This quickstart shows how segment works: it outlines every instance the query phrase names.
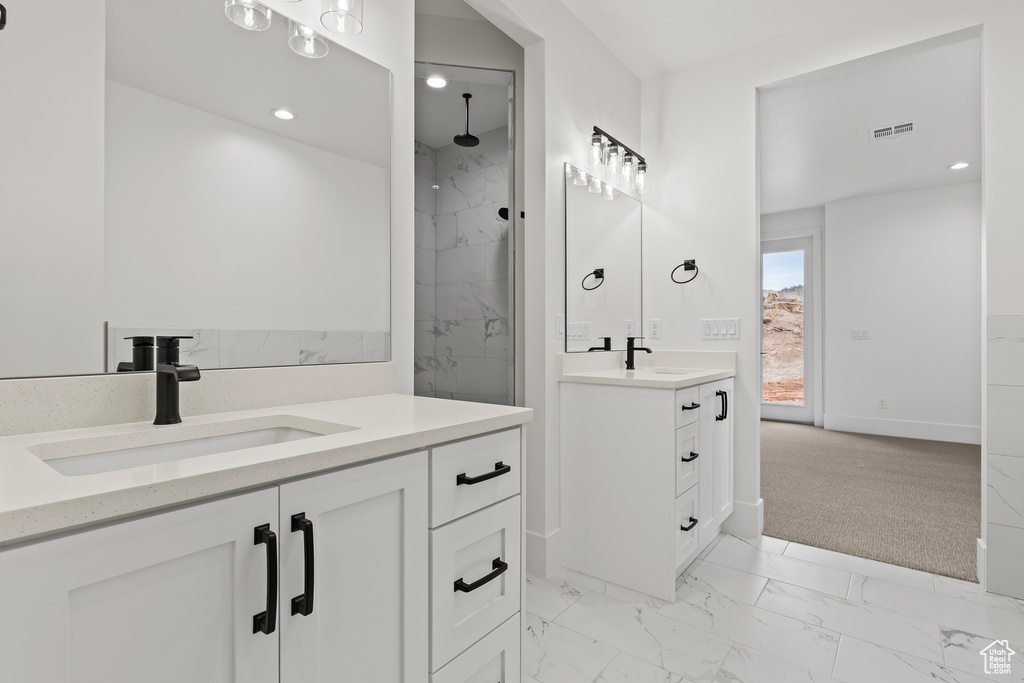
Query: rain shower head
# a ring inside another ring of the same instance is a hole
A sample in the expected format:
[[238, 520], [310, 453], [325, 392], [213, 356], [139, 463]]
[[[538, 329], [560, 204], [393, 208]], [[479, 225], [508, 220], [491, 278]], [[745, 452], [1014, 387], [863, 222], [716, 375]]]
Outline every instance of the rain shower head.
[[480, 141], [479, 138], [469, 133], [469, 101], [472, 96], [470, 93], [464, 93], [463, 96], [466, 106], [466, 133], [454, 136], [454, 144], [464, 147], [474, 147], [478, 145]]

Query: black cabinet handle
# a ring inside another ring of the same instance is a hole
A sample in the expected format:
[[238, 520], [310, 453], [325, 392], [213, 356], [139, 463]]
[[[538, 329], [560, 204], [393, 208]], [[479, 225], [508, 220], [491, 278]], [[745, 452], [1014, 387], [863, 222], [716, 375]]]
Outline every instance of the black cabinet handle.
[[253, 616], [253, 633], [261, 632], [265, 634], [272, 634], [276, 628], [278, 593], [278, 563], [277, 540], [276, 534], [270, 530], [270, 524], [265, 524], [254, 528], [254, 545], [266, 543], [267, 547], [266, 557], [267, 563], [267, 580], [266, 611]]
[[700, 404], [698, 403], [691, 402], [691, 405], [687, 406], [684, 405], [680, 407], [682, 411], [685, 411], [697, 409], [700, 407]]
[[454, 582], [454, 590], [457, 592], [471, 592], [479, 588], [498, 577], [507, 570], [509, 565], [499, 558], [495, 558], [492, 563], [493, 571], [477, 581], [471, 584], [466, 584], [462, 577]]
[[293, 598], [291, 602], [291, 615], [309, 616], [313, 610], [314, 588], [314, 546], [313, 525], [312, 521], [306, 518], [304, 513], [298, 513], [291, 517], [292, 522], [291, 531], [295, 532], [299, 531], [303, 532], [304, 553], [304, 584], [303, 593]]
[[716, 421], [722, 421], [726, 419], [728, 415], [728, 397], [727, 392], [722, 390], [716, 391], [716, 396], [720, 396], [722, 399], [722, 413], [716, 416]]
[[695, 460], [699, 457], [699, 454], [691, 451], [690, 453], [690, 457], [681, 456], [681, 462], [691, 462]]
[[689, 518], [690, 524], [685, 526], [681, 525], [680, 528], [681, 531], [689, 531], [693, 529], [699, 521], [697, 519], [691, 516]]
[[512, 467], [500, 461], [495, 464], [495, 469], [485, 474], [474, 477], [470, 477], [465, 473], [457, 474], [457, 485], [472, 485], [483, 482], [510, 472]]

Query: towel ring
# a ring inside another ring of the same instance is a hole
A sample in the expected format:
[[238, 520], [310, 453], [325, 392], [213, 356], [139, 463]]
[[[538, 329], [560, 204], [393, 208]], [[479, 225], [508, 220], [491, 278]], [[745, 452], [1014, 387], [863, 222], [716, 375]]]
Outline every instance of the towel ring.
[[[671, 271], [670, 278], [675, 284], [685, 284], [694, 280], [699, 273], [699, 270], [696, 265], [695, 260], [686, 260]], [[681, 267], [686, 271], [694, 271], [694, 274], [689, 279], [681, 281], [676, 279], [675, 274]]]
[[[587, 274], [583, 279], [581, 283], [582, 288], [586, 291], [591, 291], [595, 290], [603, 284], [604, 280], [604, 268], [597, 268], [592, 272]], [[592, 276], [598, 281], [597, 284], [592, 287], [587, 287], [586, 284], [587, 278], [592, 277]]]

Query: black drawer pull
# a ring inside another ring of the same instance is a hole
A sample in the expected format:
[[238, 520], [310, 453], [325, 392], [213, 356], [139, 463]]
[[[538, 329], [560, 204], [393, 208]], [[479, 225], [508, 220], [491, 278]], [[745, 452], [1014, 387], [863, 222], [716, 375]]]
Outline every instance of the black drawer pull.
[[266, 543], [267, 547], [266, 557], [267, 565], [267, 578], [266, 611], [253, 616], [253, 633], [261, 632], [268, 635], [274, 632], [276, 628], [277, 605], [278, 599], [278, 567], [277, 538], [275, 533], [271, 531], [269, 523], [254, 528], [254, 545]]
[[686, 532], [684, 531], [689, 531], [693, 529], [699, 521], [697, 519], [691, 516], [689, 518], [690, 524], [685, 526], [680, 525], [680, 530]]
[[471, 592], [479, 588], [498, 577], [507, 570], [509, 565], [499, 558], [495, 558], [492, 563], [493, 571], [477, 581], [471, 584], [466, 584], [462, 577], [454, 582], [454, 590], [457, 592]]
[[728, 396], [727, 392], [722, 390], [716, 391], [716, 396], [720, 396], [722, 399], [722, 411], [720, 415], [716, 415], [716, 421], [721, 421], [725, 420], [728, 416]]
[[697, 409], [700, 407], [700, 404], [698, 403], [691, 402], [691, 405], [687, 406], [684, 405], [680, 407], [682, 411], [685, 411]]
[[699, 457], [699, 454], [691, 451], [690, 453], [690, 457], [681, 456], [681, 462], [691, 462], [695, 460]]
[[502, 475], [511, 472], [511, 466], [500, 461], [495, 464], [495, 470], [475, 477], [471, 477], [464, 473], [457, 475], [457, 485], [474, 485]]
[[314, 568], [315, 564], [314, 549], [313, 523], [302, 512], [291, 516], [292, 523], [291, 532], [303, 531], [304, 555], [304, 585], [302, 594], [293, 598], [291, 602], [291, 615], [309, 616], [313, 612], [314, 589]]

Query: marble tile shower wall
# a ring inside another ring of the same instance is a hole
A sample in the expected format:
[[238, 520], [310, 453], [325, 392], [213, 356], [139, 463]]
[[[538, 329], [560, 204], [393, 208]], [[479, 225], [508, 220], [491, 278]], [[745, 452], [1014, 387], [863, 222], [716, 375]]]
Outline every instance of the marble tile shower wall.
[[123, 338], [131, 336], [185, 335], [193, 338], [180, 341], [180, 363], [197, 365], [200, 369], [283, 366], [386, 361], [389, 333], [382, 331], [335, 331], [190, 329], [122, 328], [110, 327], [107, 336], [108, 372], [114, 372], [119, 361], [132, 361], [132, 342]]
[[435, 150], [417, 141], [416, 146], [416, 343], [415, 388], [418, 395], [508, 404], [512, 403], [512, 372], [509, 328], [508, 221], [499, 217], [499, 209], [508, 205], [508, 129], [502, 128], [483, 134], [478, 148], [463, 148], [452, 144]]
[[1020, 419], [1024, 412], [1024, 315], [988, 316], [987, 379], [987, 528], [987, 589], [993, 592], [1024, 599], [1024, 517], [1024, 424]]

